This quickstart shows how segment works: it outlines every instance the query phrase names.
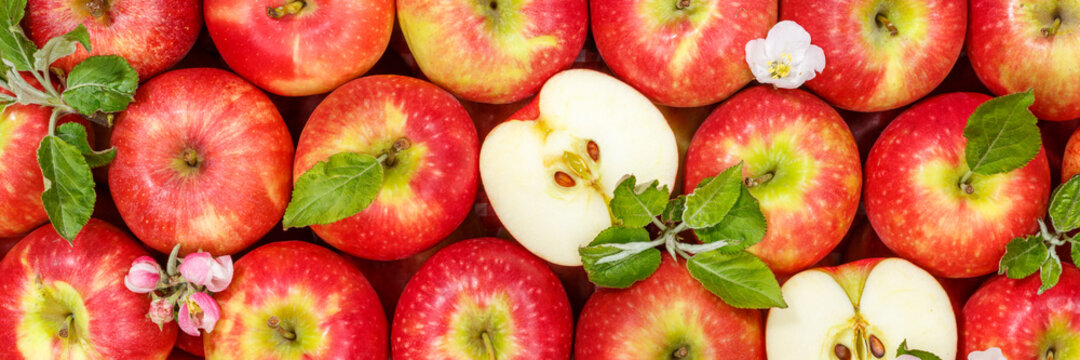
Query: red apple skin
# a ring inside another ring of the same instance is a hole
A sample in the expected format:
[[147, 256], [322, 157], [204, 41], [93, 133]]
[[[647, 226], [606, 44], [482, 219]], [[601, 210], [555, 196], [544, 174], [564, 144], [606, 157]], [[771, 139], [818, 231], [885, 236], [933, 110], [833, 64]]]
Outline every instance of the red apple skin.
[[777, 0], [690, 1], [688, 8], [677, 10], [676, 0], [664, 2], [644, 0], [595, 0], [590, 2], [592, 32], [598, 49], [606, 64], [621, 78], [652, 100], [664, 105], [680, 107], [695, 107], [715, 103], [726, 98], [750, 82], [753, 78], [745, 59], [745, 44], [751, 40], [765, 37], [777, 20], [778, 8]]
[[[109, 169], [109, 186], [117, 209], [136, 237], [158, 252], [169, 253], [176, 244], [182, 244], [181, 255], [201, 249], [218, 255], [235, 253], [254, 243], [278, 223], [289, 200], [291, 188], [290, 175], [293, 146], [285, 124], [269, 99], [260, 90], [238, 77], [221, 69], [181, 69], [160, 75], [139, 88], [131, 105], [117, 117], [111, 139], [118, 152]], [[194, 150], [199, 160], [194, 168], [186, 165], [183, 153], [188, 149]]]
[[311, 226], [317, 235], [332, 246], [355, 256], [377, 260], [392, 260], [407, 257], [430, 247], [448, 235], [461, 224], [471, 209], [477, 188], [479, 145], [475, 128], [466, 111], [449, 93], [427, 82], [397, 75], [380, 75], [357, 79], [336, 90], [322, 102], [311, 115], [299, 140], [293, 172], [294, 181], [318, 162], [340, 152], [360, 152], [376, 156], [387, 149], [399, 137], [410, 139], [411, 147], [398, 155], [398, 165], [385, 169], [383, 186], [376, 198], [364, 211], [335, 223]]
[[278, 19], [270, 18], [267, 8], [285, 5], [288, 0], [207, 0], [204, 5], [207, 29], [222, 57], [232, 70], [261, 88], [278, 95], [293, 96], [311, 95], [327, 92], [368, 71], [376, 63], [387, 47], [394, 22], [394, 0], [338, 1], [307, 1], [305, 6], [298, 15], [286, 15]]
[[822, 100], [804, 91], [776, 89], [765, 86], [756, 86], [739, 93], [717, 108], [696, 132], [687, 152], [685, 189], [689, 192], [705, 179], [743, 161], [743, 177], [757, 177], [772, 171], [777, 177], [749, 190], [758, 200], [768, 224], [765, 239], [748, 249], [767, 263], [774, 272], [785, 274], [795, 273], [816, 263], [837, 246], [846, 233], [858, 207], [862, 175], [857, 145], [849, 129], [836, 111]]
[[979, 276], [996, 271], [1006, 244], [1013, 238], [1032, 233], [1038, 229], [1037, 220], [1044, 215], [1050, 190], [1050, 174], [1046, 156], [1043, 150], [1027, 165], [1010, 173], [975, 183], [975, 194], [967, 195], [956, 185], [966, 169], [963, 130], [971, 113], [991, 96], [972, 93], [951, 93], [924, 100], [898, 116], [883, 132], [870, 152], [866, 167], [865, 209], [875, 232], [889, 249], [937, 276], [954, 278]]
[[[140, 256], [149, 255], [139, 244], [121, 231], [102, 221], [92, 218], [70, 245], [48, 225], [39, 228], [22, 239], [0, 263], [0, 290], [6, 295], [0, 298], [0, 358], [15, 360], [27, 358], [76, 359], [82, 358], [123, 359], [160, 359], [166, 357], [174, 345], [177, 329], [173, 322], [159, 329], [146, 315], [150, 305], [150, 296], [132, 292], [125, 287], [124, 279], [133, 260]], [[45, 335], [42, 329], [25, 329], [34, 320], [44, 323], [41, 313], [27, 314], [26, 309], [41, 306], [46, 302], [34, 282], [39, 280], [48, 290], [67, 285], [77, 293], [86, 318], [80, 318], [80, 313], [63, 306], [63, 311], [73, 313], [73, 323], [71, 332], [83, 345], [68, 345], [64, 339], [54, 335], [34, 341], [35, 337]]]
[[[999, 95], [1034, 90], [1035, 102], [1029, 109], [1040, 119], [1056, 121], [1068, 120], [1080, 117], [1080, 74], [1076, 70], [1074, 58], [1080, 53], [1080, 39], [1075, 30], [1075, 20], [1070, 17], [1075, 8], [1075, 3], [1061, 3], [1057, 1], [1023, 0], [970, 0], [970, 25], [967, 37], [967, 49], [973, 68], [981, 81], [992, 92]], [[1062, 16], [1060, 31], [1051, 38], [1044, 37], [1041, 29], [1050, 28], [1056, 16]]]
[[176, 347], [192, 355], [199, 357], [205, 357], [204, 347], [204, 343], [201, 336], [192, 336], [182, 332], [178, 332]]
[[1060, 180], [1062, 184], [1074, 176], [1080, 173], [1080, 131], [1073, 130], [1065, 146], [1064, 154], [1061, 158], [1061, 175]]
[[587, 2], [583, 0], [542, 0], [520, 1], [495, 0], [488, 2], [469, 0], [397, 0], [398, 20], [410, 53], [425, 76], [432, 82], [462, 98], [470, 101], [495, 104], [509, 103], [535, 95], [549, 78], [573, 64], [585, 41], [589, 24]]
[[[344, 258], [321, 246], [299, 241], [286, 241], [264, 245], [241, 257], [234, 265], [234, 276], [229, 288], [214, 295], [221, 308], [221, 318], [212, 332], [203, 335], [206, 359], [229, 359], [250, 358], [252, 354], [261, 354], [260, 359], [358, 359], [387, 360], [387, 322], [377, 295], [364, 276]], [[284, 324], [304, 322], [311, 327], [305, 331], [296, 330], [297, 344], [263, 347], [264, 344], [277, 344], [274, 331], [267, 327], [267, 320], [274, 315]], [[287, 357], [288, 351], [302, 350], [298, 357]]]
[[[1080, 330], [1080, 271], [1071, 264], [1063, 263], [1063, 269], [1057, 285], [1040, 295], [1036, 294], [1041, 282], [1037, 275], [1018, 280], [1010, 279], [1004, 276], [996, 276], [990, 279], [970, 297], [963, 309], [962, 355], [998, 346], [1007, 359], [1068, 359], [1077, 357], [1076, 335]], [[1046, 356], [1049, 349], [1055, 349], [1054, 357]]]
[[[16, 237], [26, 234], [48, 221], [41, 199], [41, 194], [45, 189], [36, 153], [42, 138], [48, 135], [48, 126], [51, 110], [42, 106], [14, 104], [0, 112], [0, 169], [0, 237]], [[57, 125], [74, 121], [87, 128], [92, 138], [92, 130], [87, 122], [77, 115], [69, 115], [62, 118]]]
[[[812, 44], [822, 47], [827, 62], [824, 71], [805, 84], [809, 89], [837, 107], [849, 110], [868, 112], [888, 110], [912, 103], [929, 93], [945, 79], [959, 56], [963, 46], [967, 15], [966, 0], [912, 0], [887, 3], [875, 0], [782, 0], [780, 20], [793, 20], [803, 26], [811, 36]], [[876, 23], [875, 16], [880, 11], [894, 22], [899, 34], [894, 38]], [[916, 28], [922, 28], [925, 33], [910, 34]]]
[[515, 243], [495, 238], [479, 238], [456, 243], [445, 248], [431, 257], [408, 283], [397, 305], [391, 333], [393, 357], [400, 359], [458, 359], [455, 346], [480, 344], [479, 348], [483, 349], [482, 343], [460, 343], [482, 335], [468, 333], [470, 339], [455, 336], [471, 330], [455, 328], [455, 321], [485, 320], [470, 317], [465, 307], [474, 307], [488, 316], [505, 319], [503, 323], [478, 329], [490, 332], [493, 344], [508, 343], [512, 346], [494, 349], [500, 359], [542, 360], [570, 358], [573, 335], [573, 322], [568, 298], [559, 280], [542, 260]]
[[[67, 72], [91, 55], [118, 55], [126, 59], [135, 69], [139, 75], [140, 80], [144, 81], [168, 69], [179, 62], [193, 46], [202, 27], [202, 13], [199, 0], [125, 0], [121, 1], [81, 0], [76, 1], [58, 0], [28, 0], [23, 24], [29, 37], [40, 49], [51, 38], [65, 34], [81, 24], [88, 30], [92, 51], [88, 52], [79, 44], [76, 53], [59, 60], [51, 65]], [[104, 16], [96, 18], [87, 10], [91, 3], [106, 3]]]
[[[667, 359], [681, 345], [686, 345], [690, 355], [686, 359], [765, 359], [764, 326], [762, 314], [757, 310], [732, 308], [691, 277], [684, 264], [665, 255], [658, 270], [648, 278], [625, 289], [600, 288], [590, 297], [583, 310], [578, 323], [575, 342], [575, 360], [620, 359], [624, 360]], [[681, 338], [696, 337], [697, 341], [685, 339], [671, 339], [669, 334], [681, 334], [684, 328], [688, 331]], [[683, 341], [691, 344], [669, 343]]]

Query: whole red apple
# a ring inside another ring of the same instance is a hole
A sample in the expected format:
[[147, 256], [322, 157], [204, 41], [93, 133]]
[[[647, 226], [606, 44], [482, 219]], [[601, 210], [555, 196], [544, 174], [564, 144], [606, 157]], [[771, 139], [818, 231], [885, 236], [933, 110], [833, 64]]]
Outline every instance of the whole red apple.
[[599, 289], [588, 299], [578, 322], [575, 343], [575, 360], [635, 359], [765, 359], [764, 326], [761, 312], [757, 310], [732, 308], [691, 277], [684, 264], [664, 255], [660, 267], [650, 277], [626, 289]]
[[714, 103], [726, 98], [754, 79], [745, 60], [745, 44], [751, 40], [764, 37], [777, 20], [777, 0], [744, 0], [722, 1], [698, 0], [595, 0], [590, 2], [592, 32], [598, 49], [606, 64], [621, 78], [655, 102], [670, 106], [693, 107]]
[[363, 275], [344, 258], [323, 247], [301, 241], [285, 241], [261, 246], [240, 258], [235, 264], [232, 282], [226, 290], [214, 295], [221, 308], [221, 317], [214, 330], [203, 336], [206, 359], [230, 359], [249, 358], [272, 359], [360, 359], [387, 360], [387, 321], [375, 292]]
[[285, 124], [269, 99], [260, 90], [238, 77], [221, 69], [180, 69], [158, 76], [139, 88], [130, 107], [117, 117], [111, 140], [118, 153], [109, 170], [109, 187], [118, 211], [138, 239], [159, 252], [169, 253], [176, 244], [182, 244], [181, 254], [201, 250], [220, 255], [235, 253], [254, 243], [280, 221], [290, 197], [290, 175], [293, 146]]
[[781, 0], [780, 20], [792, 20], [803, 26], [811, 36], [813, 44], [822, 47], [827, 61], [824, 71], [806, 84], [809, 89], [837, 107], [856, 111], [871, 112], [891, 109], [912, 103], [929, 93], [946, 78], [957, 59], [963, 46], [967, 15], [966, 0], [915, 0], [893, 1], [865, 0]]
[[1038, 118], [1048, 120], [1068, 120], [1080, 117], [1080, 72], [1076, 71], [1074, 56], [1080, 53], [1080, 32], [1076, 32], [1078, 23], [1073, 14], [1080, 10], [1080, 3], [1051, 0], [970, 0], [970, 26], [967, 38], [967, 52], [978, 78], [995, 94], [1002, 95], [1034, 89], [1035, 103], [1029, 108]]
[[126, 59], [138, 73], [140, 80], [144, 81], [176, 65], [193, 46], [202, 27], [202, 16], [199, 0], [80, 0], [76, 1], [56, 0], [28, 0], [23, 24], [27, 30], [27, 34], [39, 48], [44, 46], [48, 40], [66, 33], [81, 25], [87, 29], [93, 50], [89, 53], [79, 44], [75, 53], [59, 60], [51, 65], [69, 73], [74, 66], [93, 55], [118, 55]]
[[394, 22], [394, 0], [338, 1], [300, 0], [207, 0], [204, 5], [207, 29], [222, 57], [231, 69], [261, 88], [278, 95], [301, 96], [327, 92], [368, 71], [376, 63], [387, 47]]
[[50, 225], [43, 226], [23, 238], [0, 263], [0, 291], [5, 295], [0, 298], [0, 358], [13, 360], [24, 359], [161, 359], [168, 355], [176, 339], [177, 327], [172, 323], [160, 328], [146, 316], [151, 301], [149, 296], [132, 292], [125, 287], [124, 279], [133, 260], [148, 254], [136, 242], [115, 227], [92, 218], [70, 244], [59, 236]]
[[1010, 279], [1004, 276], [996, 276], [989, 280], [973, 294], [964, 307], [963, 314], [963, 333], [961, 345], [961, 355], [994, 347], [1000, 348], [1007, 359], [1072, 359], [1080, 355], [1080, 283], [1080, 271], [1071, 264], [1062, 263], [1063, 269], [1056, 286], [1041, 294], [1037, 294], [1041, 284], [1040, 276], [1031, 276], [1020, 280]]
[[1045, 212], [1050, 190], [1050, 175], [1046, 156], [1043, 150], [1025, 166], [1007, 173], [987, 176], [976, 174], [971, 177], [971, 193], [966, 192], [960, 180], [968, 170], [965, 154], [966, 139], [963, 133], [969, 117], [979, 105], [992, 97], [986, 95], [971, 93], [951, 93], [937, 96], [920, 102], [894, 119], [881, 135], [870, 152], [866, 166], [865, 208], [871, 224], [883, 243], [898, 255], [914, 262], [937, 276], [956, 278], [984, 275], [997, 270], [1006, 245], [1011, 239], [1032, 233], [1039, 228], [1037, 221]]
[[525, 360], [569, 359], [571, 350], [573, 324], [568, 298], [558, 279], [542, 260], [513, 242], [492, 238], [482, 238], [463, 241], [444, 248], [429, 259], [409, 282], [399, 300], [394, 317], [391, 337], [393, 357], [399, 359], [476, 359]]
[[425, 76], [434, 83], [469, 101], [500, 104], [517, 101], [537, 93], [546, 80], [558, 72], [569, 68], [582, 48], [588, 28], [588, 4], [583, 0], [397, 0], [398, 20], [409, 50]]
[[375, 156], [387, 151], [400, 139], [409, 144], [407, 149], [396, 152], [396, 160], [384, 162], [383, 182], [376, 198], [366, 209], [355, 215], [327, 225], [313, 225], [312, 229], [329, 244], [343, 251], [364, 258], [380, 260], [400, 259], [424, 250], [453, 232], [469, 213], [474, 199], [478, 180], [477, 159], [479, 148], [475, 127], [461, 104], [449, 93], [425, 81], [395, 75], [380, 75], [357, 79], [336, 90], [317, 107], [308, 120], [299, 141], [293, 172], [294, 182], [317, 163], [341, 152], [365, 153]]
[[790, 274], [815, 264], [833, 249], [844, 237], [857, 209], [862, 176], [858, 149], [852, 134], [838, 113], [824, 101], [804, 91], [778, 89], [766, 86], [756, 86], [740, 92], [718, 107], [696, 132], [687, 152], [685, 189], [694, 189], [699, 182], [741, 162], [746, 183], [750, 192], [758, 201], [767, 221], [768, 227], [764, 240], [748, 249], [767, 263], [775, 273]]

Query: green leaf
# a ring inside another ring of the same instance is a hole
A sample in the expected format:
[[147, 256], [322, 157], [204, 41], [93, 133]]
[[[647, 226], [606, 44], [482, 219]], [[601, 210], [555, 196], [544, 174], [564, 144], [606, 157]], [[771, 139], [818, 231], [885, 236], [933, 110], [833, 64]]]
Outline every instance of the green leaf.
[[332, 156], [326, 161], [317, 163], [299, 177], [294, 187], [291, 200], [284, 214], [283, 223], [285, 228], [309, 226], [315, 224], [329, 224], [357, 214], [369, 206], [379, 193], [383, 178], [383, 168], [377, 159], [369, 155], [356, 153], [340, 153]]
[[766, 220], [760, 209], [758, 201], [754, 198], [747, 188], [743, 185], [738, 199], [735, 204], [723, 219], [717, 225], [693, 230], [700, 240], [705, 243], [710, 243], [718, 241], [727, 241], [732, 243], [717, 250], [724, 252], [731, 252], [745, 249], [761, 241], [766, 236]]
[[680, 195], [673, 199], [670, 199], [661, 215], [661, 221], [668, 223], [676, 223], [682, 221], [682, 215], [685, 208], [685, 203], [686, 199], [685, 195]]
[[1036, 124], [1037, 120], [1028, 108], [1034, 103], [1034, 93], [1030, 90], [1023, 93], [1016, 93], [995, 98], [980, 105], [970, 116], [963, 135], [967, 140], [965, 151], [967, 164], [971, 172], [987, 175], [1008, 172], [1023, 166], [1037, 155], [1041, 146], [1041, 136]]
[[1080, 267], [1080, 247], [1076, 241], [1070, 239], [1071, 252], [1070, 252], [1073, 263], [1075, 266]]
[[644, 228], [626, 228], [613, 226], [600, 233], [588, 246], [579, 248], [584, 267], [590, 281], [599, 286], [613, 288], [626, 288], [638, 281], [648, 278], [659, 266], [661, 262], [661, 254], [659, 250], [651, 248], [615, 261], [598, 264], [599, 260], [609, 256], [615, 255], [623, 251], [614, 247], [603, 245], [616, 243], [621, 244], [649, 242], [649, 234]]
[[67, 143], [56, 136], [46, 136], [42, 140], [37, 152], [37, 157], [44, 179], [45, 189], [41, 197], [47, 214], [53, 226], [62, 238], [72, 241], [82, 228], [90, 219], [96, 199], [92, 174], [82, 155], [76, 147]]
[[712, 226], [720, 222], [738, 199], [742, 182], [742, 162], [727, 169], [719, 175], [703, 180], [686, 199], [686, 208], [683, 214], [683, 221], [687, 226], [696, 229]]
[[33, 62], [33, 56], [37, 49], [33, 42], [28, 39], [20, 26], [20, 22], [23, 17], [26, 4], [26, 0], [4, 0], [0, 7], [0, 42], [0, 58], [22, 72], [32, 70]]
[[691, 257], [687, 264], [688, 269], [691, 275], [705, 286], [709, 291], [718, 296], [728, 305], [738, 308], [753, 308], [760, 309], [773, 307], [786, 308], [788, 304], [783, 300], [780, 287], [772, 272], [765, 263], [752, 254], [745, 252], [727, 254], [717, 251], [709, 251]]
[[27, 1], [25, 0], [0, 0], [0, 21], [4, 21], [8, 24], [19, 24], [23, 18]]
[[1007, 244], [1005, 253], [1000, 260], [998, 274], [1004, 274], [1011, 279], [1021, 279], [1035, 273], [1047, 259], [1049, 255], [1047, 246], [1045, 245], [1041, 236], [1037, 235], [1031, 235], [1027, 237], [1014, 238]]
[[1054, 229], [1060, 232], [1068, 232], [1080, 228], [1080, 175], [1075, 175], [1056, 189], [1052, 195], [1049, 207], [1049, 213]]
[[921, 350], [907, 348], [906, 339], [905, 339], [898, 348], [896, 353], [896, 357], [903, 355], [910, 355], [915, 357], [921, 360], [941, 360], [941, 358], [930, 352]]
[[1055, 251], [1051, 251], [1049, 257], [1046, 262], [1044, 262], [1039, 270], [1040, 274], [1041, 286], [1037, 293], [1040, 295], [1056, 285], [1062, 272], [1062, 267], [1061, 262]]
[[63, 101], [83, 115], [90, 116], [99, 111], [106, 113], [123, 111], [131, 102], [138, 83], [138, 74], [124, 59], [118, 56], [107, 56], [95, 56], [88, 58], [73, 68], [67, 79], [67, 87], [62, 95]]
[[55, 37], [51, 39], [38, 51], [34, 55], [35, 65], [35, 69], [46, 71], [54, 61], [72, 54], [76, 51], [78, 44], [81, 44], [89, 52], [91, 47], [88, 33], [84, 26], [80, 24], [76, 28], [61, 36]]
[[93, 151], [88, 142], [86, 129], [80, 124], [72, 122], [68, 122], [60, 125], [56, 130], [56, 135], [67, 143], [77, 148], [84, 157], [87, 164], [92, 168], [103, 166], [111, 162], [116, 157], [116, 151], [115, 147], [101, 151]]
[[631, 228], [644, 227], [663, 211], [669, 196], [669, 192], [666, 185], [659, 187], [659, 180], [637, 186], [635, 176], [628, 176], [619, 183], [614, 190], [614, 195], [609, 205], [614, 217], [622, 221], [622, 226]]

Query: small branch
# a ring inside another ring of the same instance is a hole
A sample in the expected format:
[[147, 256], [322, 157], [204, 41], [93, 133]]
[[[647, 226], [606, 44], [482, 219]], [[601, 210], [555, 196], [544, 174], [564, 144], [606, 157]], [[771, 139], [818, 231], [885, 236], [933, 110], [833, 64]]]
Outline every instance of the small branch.
[[704, 244], [694, 244], [678, 242], [677, 245], [680, 250], [690, 253], [697, 254], [714, 250], [730, 245], [735, 240], [721, 240], [713, 242]]
[[55, 136], [55, 131], [59, 116], [63, 111], [58, 108], [54, 108], [50, 115], [48, 127], [48, 136]]
[[660, 230], [662, 232], [666, 232], [667, 228], [667, 226], [656, 217], [652, 217], [652, 223], [657, 226]]

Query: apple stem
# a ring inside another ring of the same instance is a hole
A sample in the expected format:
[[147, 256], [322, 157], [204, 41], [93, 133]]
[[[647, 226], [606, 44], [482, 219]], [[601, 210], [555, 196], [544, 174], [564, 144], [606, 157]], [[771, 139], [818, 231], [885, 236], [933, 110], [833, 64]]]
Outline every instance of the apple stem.
[[186, 165], [193, 168], [199, 164], [199, 158], [197, 153], [194, 149], [186, 148], [183, 153], [183, 159]]
[[691, 0], [679, 0], [676, 5], [676, 8], [680, 10], [688, 8], [691, 4]]
[[1047, 360], [1053, 360], [1055, 357], [1055, 349], [1053, 348], [1051, 348], [1047, 350], [1045, 358]]
[[496, 360], [497, 358], [491, 337], [487, 331], [481, 332], [481, 337], [485, 347], [485, 351], [488, 356], [490, 360]]
[[756, 177], [748, 178], [744, 178], [744, 183], [748, 188], [752, 188], [756, 186], [760, 185], [769, 181], [773, 178], [774, 175], [771, 171], [762, 175]]
[[875, 19], [888, 30], [891, 36], [898, 36], [898, 29], [890, 22], [886, 16], [882, 14], [878, 14]]
[[386, 167], [393, 167], [396, 163], [396, 158], [398, 153], [411, 147], [411, 142], [408, 138], [400, 137], [393, 142], [392, 146], [376, 159]]
[[277, 7], [267, 7], [267, 15], [274, 19], [279, 19], [287, 15], [293, 15], [297, 14], [306, 6], [306, 2], [303, 0], [291, 0], [285, 4]]
[[687, 346], [683, 345], [676, 349], [672, 354], [672, 358], [675, 359], [682, 359], [686, 358], [689, 354], [689, 350]]
[[280, 323], [280, 319], [275, 316], [271, 316], [267, 321], [267, 326], [274, 330], [281, 336], [286, 339], [291, 341], [296, 339], [296, 334], [293, 332], [282, 327]]
[[70, 334], [69, 329], [71, 326], [73, 319], [73, 314], [68, 314], [65, 318], [64, 323], [56, 334], [61, 338], [67, 338]]
[[961, 178], [959, 182], [959, 186], [961, 190], [965, 193], [969, 195], [973, 194], [975, 190], [970, 181], [973, 175], [972, 171], [968, 170]]
[[1050, 27], [1044, 28], [1041, 30], [1042, 34], [1045, 38], [1051, 38], [1055, 36], [1060, 27], [1061, 23], [1061, 17], [1055, 17], [1054, 21]]

